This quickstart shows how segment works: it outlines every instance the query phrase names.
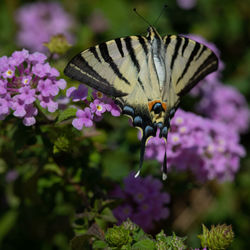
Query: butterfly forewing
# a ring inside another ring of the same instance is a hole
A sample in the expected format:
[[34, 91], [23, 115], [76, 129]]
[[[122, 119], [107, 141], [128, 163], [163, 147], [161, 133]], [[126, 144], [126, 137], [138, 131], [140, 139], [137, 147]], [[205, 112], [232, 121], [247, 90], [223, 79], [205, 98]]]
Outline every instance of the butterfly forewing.
[[165, 44], [166, 54], [165, 53], [166, 58], [165, 61], [166, 63], [167, 83], [171, 84], [176, 94], [180, 96], [184, 95], [202, 79], [207, 75], [212, 72], [216, 70], [218, 66], [218, 60], [215, 54], [209, 49], [204, 45], [182, 36], [173, 36], [166, 36], [163, 40]]
[[76, 56], [70, 61], [65, 69], [65, 74], [71, 78], [82, 82], [89, 86], [94, 88], [108, 95], [115, 97], [119, 97], [127, 95], [132, 92], [137, 82], [139, 62], [137, 58], [145, 59], [146, 55], [147, 45], [145, 39], [142, 47], [141, 37], [134, 36], [130, 36], [132, 37], [120, 38], [103, 43], [82, 52]]

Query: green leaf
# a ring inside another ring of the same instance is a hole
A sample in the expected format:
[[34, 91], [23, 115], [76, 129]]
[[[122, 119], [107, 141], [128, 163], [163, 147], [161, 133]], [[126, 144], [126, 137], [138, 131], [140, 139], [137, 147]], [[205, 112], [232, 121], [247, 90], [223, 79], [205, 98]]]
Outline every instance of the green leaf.
[[132, 249], [135, 250], [152, 250], [156, 249], [155, 246], [155, 242], [149, 239], [145, 239], [143, 240], [142, 240], [134, 244], [133, 243]]
[[58, 165], [51, 163], [49, 163], [45, 165], [44, 168], [45, 171], [50, 171], [55, 173], [61, 176], [62, 174], [62, 172]]
[[76, 116], [76, 113], [77, 109], [75, 108], [69, 107], [71, 108], [68, 108], [64, 110], [59, 114], [57, 122], [56, 122], [57, 124], [63, 121]]
[[17, 211], [13, 210], [11, 210], [4, 214], [0, 219], [0, 242], [2, 241], [6, 234], [8, 234], [8, 233], [14, 225], [18, 215]]
[[94, 248], [92, 249], [102, 249], [108, 247], [108, 244], [104, 241], [98, 240], [94, 242], [92, 247]]
[[133, 239], [136, 241], [143, 240], [141, 239], [146, 239], [147, 237], [144, 231], [140, 228], [137, 232], [133, 234]]
[[117, 221], [117, 220], [114, 216], [110, 208], [106, 207], [102, 212], [101, 214], [101, 218], [105, 221], [107, 222], [116, 223]]

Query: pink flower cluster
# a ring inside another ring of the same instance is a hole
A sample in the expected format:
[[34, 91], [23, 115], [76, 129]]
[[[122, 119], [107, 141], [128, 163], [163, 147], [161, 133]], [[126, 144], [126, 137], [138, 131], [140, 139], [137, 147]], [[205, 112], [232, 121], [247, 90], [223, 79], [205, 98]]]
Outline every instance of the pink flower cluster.
[[[189, 170], [196, 176], [198, 180], [203, 181], [215, 179], [222, 181], [231, 180], [234, 178], [234, 174], [238, 171], [240, 158], [245, 156], [245, 150], [239, 143], [239, 135], [235, 130], [231, 129], [224, 123], [201, 117], [192, 113], [178, 110], [171, 122], [171, 129], [168, 136], [167, 147], [168, 166], [179, 171], [185, 171]], [[165, 149], [165, 140], [155, 137], [149, 140], [146, 152], [146, 157], [152, 159], [157, 158], [158, 161], [163, 162]]]
[[208, 117], [217, 121], [220, 121], [227, 124], [229, 130], [235, 130], [240, 133], [243, 133], [247, 131], [249, 127], [250, 116], [250, 112], [245, 97], [241, 94], [234, 88], [220, 83], [218, 83], [212, 87], [208, 90], [204, 92], [202, 97], [200, 101], [197, 106], [197, 111], [202, 114], [204, 114]]
[[84, 101], [87, 106], [82, 110], [83, 109], [78, 109], [76, 113], [76, 117], [77, 118], [73, 119], [72, 125], [77, 129], [80, 130], [84, 127], [92, 127], [93, 125], [93, 121], [100, 121], [102, 118], [104, 113], [108, 111], [109, 112], [114, 116], [120, 116], [120, 111], [119, 109], [111, 98], [109, 98], [102, 93], [98, 91], [94, 90], [92, 94], [93, 95], [93, 99], [91, 102], [87, 101], [88, 93], [88, 89], [85, 85], [81, 84], [80, 84], [78, 88], [72, 87], [67, 90], [67, 97], [72, 99], [73, 102]]
[[113, 212], [119, 223], [121, 223], [128, 218], [141, 227], [147, 232], [153, 229], [154, 223], [169, 216], [169, 210], [166, 204], [170, 203], [170, 198], [169, 194], [161, 191], [163, 185], [161, 181], [150, 176], [143, 178], [142, 177], [134, 178], [134, 172], [124, 179], [124, 187], [122, 190], [119, 186], [112, 192], [111, 196], [115, 198], [119, 198], [122, 200], [122, 204], [115, 208]]
[[30, 54], [27, 50], [16, 51], [9, 57], [4, 56], [0, 58], [0, 119], [2, 120], [13, 111], [13, 115], [22, 119], [25, 126], [30, 126], [36, 123], [35, 116], [39, 113], [35, 105], [35, 101], [38, 101], [42, 107], [46, 109], [50, 112], [55, 112], [59, 106], [53, 99], [58, 94], [60, 89], [64, 89], [66, 87], [66, 83], [64, 79], [57, 79], [59, 72], [54, 68], [45, 62], [46, 58], [44, 54], [37, 52]]

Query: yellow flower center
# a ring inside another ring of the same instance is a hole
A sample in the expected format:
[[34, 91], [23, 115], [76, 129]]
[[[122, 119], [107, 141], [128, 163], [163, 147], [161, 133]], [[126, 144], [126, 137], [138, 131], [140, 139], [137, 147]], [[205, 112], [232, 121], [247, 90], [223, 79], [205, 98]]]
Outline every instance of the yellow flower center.
[[24, 79], [23, 82], [25, 84], [29, 83], [28, 82], [28, 79]]
[[172, 137], [173, 142], [179, 142], [180, 140], [179, 136], [176, 136], [176, 135]]
[[177, 117], [176, 119], [176, 123], [179, 125], [183, 123], [183, 118], [181, 117]]
[[9, 70], [6, 72], [8, 76], [11, 76], [13, 73], [13, 71], [11, 70]]
[[100, 111], [102, 110], [102, 106], [101, 105], [97, 105], [97, 110]]
[[211, 153], [214, 151], [214, 146], [210, 144], [209, 146], [208, 144], [207, 151]]
[[179, 129], [180, 133], [184, 133], [188, 130], [187, 129], [186, 127], [182, 127]]

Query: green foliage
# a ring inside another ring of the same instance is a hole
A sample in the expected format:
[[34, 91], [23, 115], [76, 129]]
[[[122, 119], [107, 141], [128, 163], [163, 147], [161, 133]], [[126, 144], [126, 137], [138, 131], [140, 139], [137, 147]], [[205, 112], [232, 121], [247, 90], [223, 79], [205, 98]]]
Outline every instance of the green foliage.
[[[187, 249], [184, 243], [185, 239], [178, 237], [174, 234], [171, 236], [166, 236], [162, 230], [156, 237], [154, 240], [150, 235], [147, 234], [135, 224], [128, 219], [121, 224], [123, 225], [110, 227], [105, 234], [105, 239], [102, 240], [98, 239], [94, 241], [93, 245], [93, 249], [120, 249], [143, 250], [164, 250], [168, 249], [176, 250]], [[76, 245], [79, 240], [80, 239], [76, 238]], [[76, 250], [78, 248], [72, 248]]]
[[58, 117], [57, 123], [60, 124], [62, 121], [67, 120], [73, 117], [75, 117], [77, 109], [75, 108], [70, 107], [66, 109], [61, 112], [60, 113]]
[[173, 233], [173, 235], [171, 236], [166, 236], [162, 230], [160, 233], [156, 235], [157, 243], [157, 250], [162, 250], [167, 249], [172, 250], [183, 249], [181, 250], [187, 249], [186, 245], [184, 243], [187, 237], [182, 237], [184, 238], [178, 237]]

